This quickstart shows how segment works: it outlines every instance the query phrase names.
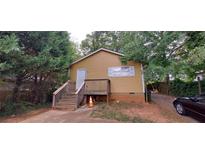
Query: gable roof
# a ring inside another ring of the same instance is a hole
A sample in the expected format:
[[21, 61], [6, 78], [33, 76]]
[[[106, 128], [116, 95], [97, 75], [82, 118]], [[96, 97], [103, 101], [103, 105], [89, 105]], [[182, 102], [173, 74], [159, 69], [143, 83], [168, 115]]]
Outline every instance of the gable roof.
[[79, 59], [70, 64], [69, 67], [72, 65], [77, 63], [95, 54], [101, 51], [103, 51], [114, 54], [119, 56], [123, 56], [125, 55], [114, 51], [113, 51], [103, 48], [101, 48], [97, 50]]

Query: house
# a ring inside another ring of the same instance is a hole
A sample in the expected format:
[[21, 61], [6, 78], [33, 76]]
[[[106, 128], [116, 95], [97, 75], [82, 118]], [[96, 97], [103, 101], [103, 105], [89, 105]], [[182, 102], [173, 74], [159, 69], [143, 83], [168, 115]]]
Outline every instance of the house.
[[107, 102], [111, 100], [112, 101], [118, 101], [143, 102], [145, 101], [144, 94], [145, 91], [144, 84], [143, 68], [141, 63], [137, 63], [132, 61], [127, 62], [127, 64], [124, 64], [120, 61], [123, 54], [106, 49], [102, 48], [72, 63], [69, 67], [70, 84], [64, 85], [64, 87], [70, 85], [71, 89], [74, 89], [75, 95], [78, 95], [77, 101], [82, 100], [84, 96], [90, 96], [94, 97], [98, 99], [105, 97], [107, 98]]

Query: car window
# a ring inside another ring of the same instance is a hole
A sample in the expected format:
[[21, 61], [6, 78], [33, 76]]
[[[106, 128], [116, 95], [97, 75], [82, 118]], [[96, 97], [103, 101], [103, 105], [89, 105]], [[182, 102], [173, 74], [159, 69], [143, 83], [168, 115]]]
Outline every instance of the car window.
[[205, 103], [205, 97], [204, 96], [201, 96], [197, 97], [197, 100], [201, 102], [201, 103]]

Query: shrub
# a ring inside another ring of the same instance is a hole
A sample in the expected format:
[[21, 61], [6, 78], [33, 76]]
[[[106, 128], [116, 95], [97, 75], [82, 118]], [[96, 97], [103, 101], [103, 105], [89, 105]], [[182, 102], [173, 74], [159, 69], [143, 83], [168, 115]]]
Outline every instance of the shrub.
[[48, 103], [38, 104], [34, 104], [30, 102], [23, 101], [17, 102], [19, 103], [14, 103], [11, 101], [6, 101], [3, 105], [1, 109], [0, 110], [0, 116], [5, 116], [16, 115], [20, 114], [33, 110], [40, 108], [42, 108], [50, 106], [50, 104]]
[[[185, 82], [178, 79], [174, 79], [176, 80], [170, 82], [169, 91], [171, 95], [178, 96], [193, 96], [198, 95], [198, 83], [197, 81], [189, 82]], [[204, 80], [202, 81], [201, 82], [202, 92], [205, 92], [205, 80]]]

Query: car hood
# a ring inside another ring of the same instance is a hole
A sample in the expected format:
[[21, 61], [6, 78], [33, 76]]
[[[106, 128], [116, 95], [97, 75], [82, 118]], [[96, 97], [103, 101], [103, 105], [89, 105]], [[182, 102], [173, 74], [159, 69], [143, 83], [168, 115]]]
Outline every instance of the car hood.
[[179, 99], [191, 99], [193, 97], [178, 97], [180, 98], [176, 98]]

